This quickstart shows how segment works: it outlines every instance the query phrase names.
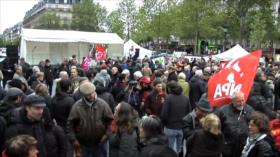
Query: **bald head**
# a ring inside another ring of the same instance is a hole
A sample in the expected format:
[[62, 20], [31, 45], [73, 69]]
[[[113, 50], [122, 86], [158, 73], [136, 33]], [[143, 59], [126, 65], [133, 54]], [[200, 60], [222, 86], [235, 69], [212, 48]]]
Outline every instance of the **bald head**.
[[244, 93], [239, 91], [237, 92], [235, 92], [232, 97], [232, 101], [233, 107], [237, 108], [236, 109], [241, 111], [241, 109], [242, 111], [245, 105], [246, 105], [245, 102]]

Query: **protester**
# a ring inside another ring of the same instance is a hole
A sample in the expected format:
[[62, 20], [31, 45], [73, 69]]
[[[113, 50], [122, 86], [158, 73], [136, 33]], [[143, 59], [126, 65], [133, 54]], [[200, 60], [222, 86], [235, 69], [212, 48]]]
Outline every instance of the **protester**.
[[142, 142], [142, 146], [141, 151], [139, 157], [177, 157], [176, 153], [168, 146], [168, 141], [164, 134], [163, 133], [163, 127], [159, 118], [153, 115], [151, 115], [147, 117], [143, 117], [140, 123], [139, 134], [140, 137]]
[[224, 143], [224, 137], [221, 131], [221, 123], [219, 118], [214, 114], [209, 114], [202, 118], [201, 121], [202, 125], [202, 129], [196, 130], [193, 133], [187, 140], [187, 155], [190, 157], [221, 157], [222, 155], [222, 151]]
[[138, 115], [134, 110], [129, 104], [125, 102], [121, 102], [116, 106], [115, 110], [114, 119], [112, 123], [112, 136], [111, 134], [109, 139], [110, 147], [110, 152], [109, 156], [112, 157], [137, 157], [139, 152], [138, 151], [138, 142], [139, 142], [138, 138], [137, 117]]
[[246, 144], [243, 149], [241, 157], [254, 157], [258, 156], [267, 157], [274, 157], [271, 145], [270, 144], [271, 140], [268, 135], [270, 134], [270, 130], [269, 121], [268, 117], [263, 114], [259, 112], [253, 112], [249, 123], [249, 135], [247, 139]]

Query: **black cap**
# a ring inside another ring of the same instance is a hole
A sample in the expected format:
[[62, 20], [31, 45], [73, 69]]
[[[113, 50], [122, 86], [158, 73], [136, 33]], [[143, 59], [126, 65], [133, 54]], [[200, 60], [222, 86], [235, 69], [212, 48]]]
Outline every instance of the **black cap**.
[[45, 99], [43, 97], [36, 95], [30, 95], [28, 96], [24, 99], [24, 100], [23, 104], [27, 106], [43, 107], [47, 106], [46, 105]]

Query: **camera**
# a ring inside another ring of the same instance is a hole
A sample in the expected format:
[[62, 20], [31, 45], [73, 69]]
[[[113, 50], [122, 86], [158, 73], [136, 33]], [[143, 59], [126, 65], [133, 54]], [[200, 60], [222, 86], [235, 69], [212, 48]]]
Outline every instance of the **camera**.
[[134, 80], [130, 80], [132, 81], [129, 81], [129, 85], [133, 86], [137, 85], [138, 82]]

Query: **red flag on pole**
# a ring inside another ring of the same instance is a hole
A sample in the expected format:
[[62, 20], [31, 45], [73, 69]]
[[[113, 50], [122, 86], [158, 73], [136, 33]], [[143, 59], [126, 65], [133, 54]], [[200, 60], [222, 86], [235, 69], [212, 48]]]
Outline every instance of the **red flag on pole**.
[[106, 57], [107, 54], [106, 53], [106, 47], [104, 47], [100, 44], [97, 44], [96, 47], [95, 60], [98, 61], [102, 60], [106, 60], [107, 55]]
[[236, 91], [241, 91], [243, 92], [245, 97], [245, 101], [246, 101], [249, 95], [252, 86], [259, 62], [259, 58], [260, 58], [262, 53], [260, 49], [251, 53], [243, 57], [232, 60], [222, 67], [222, 68], [219, 72], [215, 74], [209, 79], [208, 86], [208, 96], [211, 106], [215, 107], [217, 106], [221, 106], [230, 103], [232, 94]]
[[93, 50], [93, 48], [91, 48], [84, 60], [82, 62], [81, 66], [83, 70], [83, 71], [87, 71], [89, 68], [89, 66], [90, 68], [92, 64], [91, 59], [92, 54]]

